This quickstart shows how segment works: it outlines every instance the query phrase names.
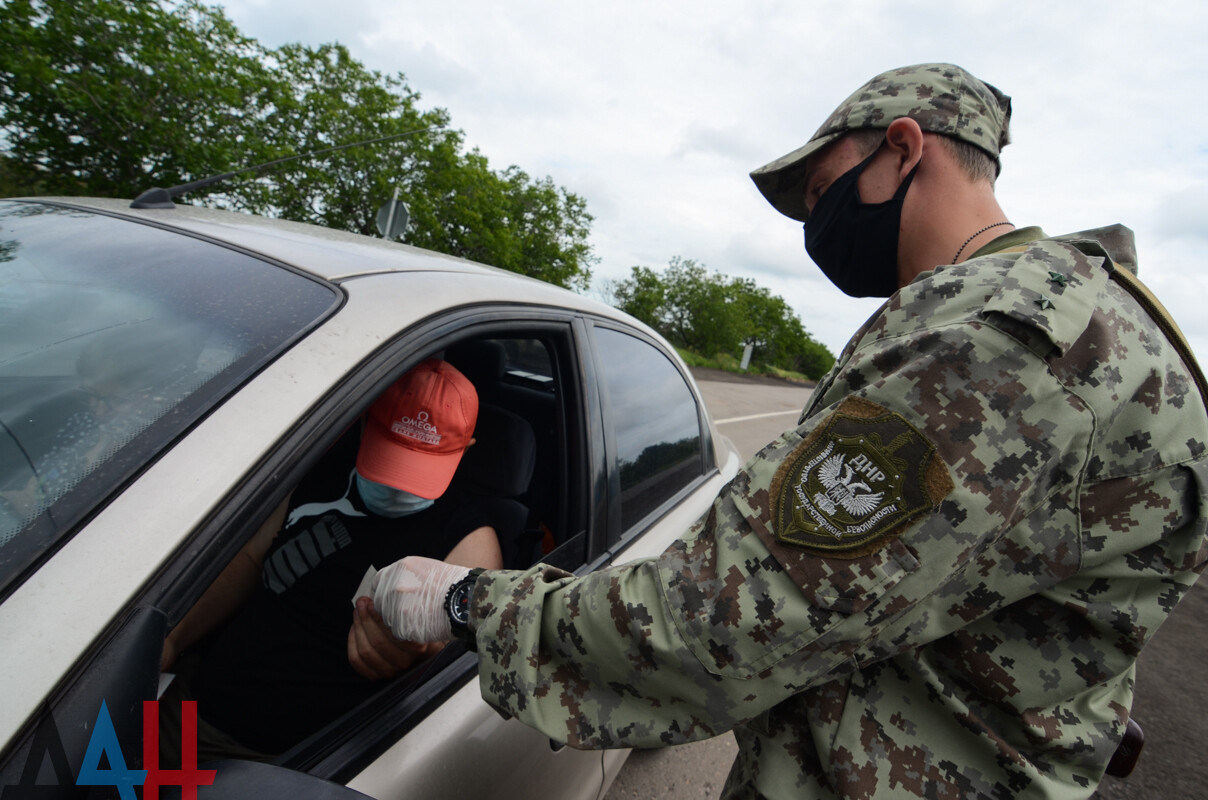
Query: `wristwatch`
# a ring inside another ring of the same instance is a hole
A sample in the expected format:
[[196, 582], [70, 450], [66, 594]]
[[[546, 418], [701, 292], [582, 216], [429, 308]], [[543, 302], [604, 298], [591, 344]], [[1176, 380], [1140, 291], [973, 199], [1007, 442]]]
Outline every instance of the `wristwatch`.
[[466, 644], [467, 648], [471, 650], [476, 650], [476, 643], [468, 627], [471, 597], [475, 583], [479, 575], [486, 571], [484, 568], [475, 568], [449, 588], [444, 604], [446, 613], [449, 619], [452, 633], [456, 639]]

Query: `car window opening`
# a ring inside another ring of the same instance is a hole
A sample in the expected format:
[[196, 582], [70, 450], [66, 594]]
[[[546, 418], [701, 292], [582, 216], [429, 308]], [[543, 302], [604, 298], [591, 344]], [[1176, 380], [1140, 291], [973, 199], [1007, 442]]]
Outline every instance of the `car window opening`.
[[[506, 568], [523, 568], [543, 558], [568, 539], [566, 481], [568, 469], [562, 393], [558, 389], [550, 343], [534, 338], [478, 339], [455, 344], [437, 355], [460, 369], [475, 387], [480, 402], [474, 444], [465, 451], [447, 492], [452, 501], [475, 509], [496, 531]], [[293, 763], [303, 754], [327, 746], [322, 742], [334, 730], [355, 729], [385, 704], [396, 705], [453, 660], [429, 653], [404, 673], [373, 687], [328, 688], [344, 699], [297, 691], [285, 693], [294, 700], [269, 711], [262, 707], [267, 687], [274, 687], [285, 678], [232, 666], [265, 637], [297, 651], [296, 674], [305, 680], [308, 659], [339, 659], [346, 644], [344, 635], [324, 653], [302, 644], [309, 622], [298, 621], [296, 630], [259, 629], [245, 618], [251, 612], [246, 604], [221, 628], [201, 642], [181, 662], [185, 675], [177, 695], [198, 700], [201, 722], [221, 749], [207, 755]], [[278, 594], [304, 592], [310, 568], [341, 547], [349, 537], [336, 516], [322, 516], [351, 490], [349, 464], [354, 463], [365, 415], [348, 429], [295, 488], [295, 495], [314, 495], [313, 485], [323, 485], [325, 501], [299, 509], [317, 517], [303, 535], [293, 534], [285, 544], [275, 544], [264, 558], [260, 580]], [[218, 722], [249, 715], [249, 708], [260, 718], [282, 717], [289, 731], [283, 732], [280, 718], [246, 734], [247, 746], [205, 718], [208, 710]], [[322, 706], [344, 708], [313, 730], [304, 724], [316, 716], [291, 706]], [[263, 590], [247, 602], [273, 602]], [[170, 759], [174, 744], [164, 742], [164, 750]], [[416, 554], [442, 558], [442, 553], [422, 551]], [[285, 519], [285, 503], [274, 517]], [[306, 704], [296, 703], [299, 695], [308, 697]], [[219, 693], [229, 701], [214, 702]]]

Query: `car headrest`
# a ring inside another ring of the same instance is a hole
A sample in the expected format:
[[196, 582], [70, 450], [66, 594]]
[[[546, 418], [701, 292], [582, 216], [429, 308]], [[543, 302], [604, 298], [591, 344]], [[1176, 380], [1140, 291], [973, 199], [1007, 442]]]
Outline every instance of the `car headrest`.
[[465, 488], [487, 495], [503, 497], [516, 497], [525, 492], [531, 479], [536, 459], [536, 445], [534, 433], [529, 423], [520, 416], [490, 404], [480, 404], [474, 436], [476, 442], [466, 452], [459, 467], [456, 480]]
[[503, 378], [505, 369], [506, 357], [504, 346], [499, 341], [463, 341], [446, 349], [444, 359], [461, 371], [479, 390], [480, 394], [487, 387]]

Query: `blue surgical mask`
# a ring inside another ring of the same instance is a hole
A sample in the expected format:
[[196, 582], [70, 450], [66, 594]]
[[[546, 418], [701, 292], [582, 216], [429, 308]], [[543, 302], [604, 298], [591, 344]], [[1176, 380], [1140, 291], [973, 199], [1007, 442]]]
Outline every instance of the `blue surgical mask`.
[[368, 480], [357, 474], [357, 489], [366, 507], [375, 514], [390, 518], [398, 518], [422, 511], [433, 505], [434, 500], [421, 497], [393, 487]]

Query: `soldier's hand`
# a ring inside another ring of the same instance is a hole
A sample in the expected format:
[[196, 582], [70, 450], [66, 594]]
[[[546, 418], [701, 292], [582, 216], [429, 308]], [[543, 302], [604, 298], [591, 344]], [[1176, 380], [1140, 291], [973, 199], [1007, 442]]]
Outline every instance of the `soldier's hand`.
[[444, 642], [452, 639], [451, 626], [443, 603], [450, 587], [469, 573], [471, 568], [420, 557], [406, 557], [378, 572], [371, 583], [373, 604], [386, 624], [397, 638], [408, 641], [423, 642]]

